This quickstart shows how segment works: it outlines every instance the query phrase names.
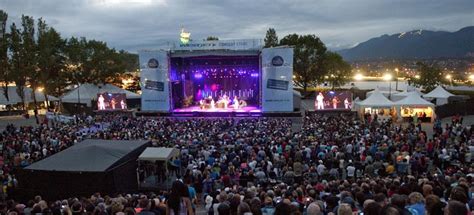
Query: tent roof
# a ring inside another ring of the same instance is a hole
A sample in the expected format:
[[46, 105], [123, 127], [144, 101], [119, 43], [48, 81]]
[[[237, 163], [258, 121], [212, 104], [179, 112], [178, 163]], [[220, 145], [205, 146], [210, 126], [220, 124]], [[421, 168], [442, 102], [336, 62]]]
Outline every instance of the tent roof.
[[175, 148], [155, 147], [147, 147], [142, 153], [139, 157], [138, 160], [152, 161], [165, 161], [170, 159], [175, 156], [179, 155], [180, 150]]
[[148, 141], [135, 141], [113, 140], [97, 140], [87, 139], [63, 151], [46, 158], [27, 167], [24, 169], [33, 170], [60, 171], [79, 172], [102, 172], [112, 168], [118, 164], [118, 161], [130, 153], [148, 143]]
[[415, 91], [407, 91], [399, 92], [393, 95], [404, 97], [414, 94], [417, 95], [425, 95], [417, 90], [413, 90]]
[[360, 102], [358, 102], [358, 105], [362, 107], [390, 107], [394, 105], [394, 103], [388, 99], [377, 89], [375, 90], [374, 90], [370, 96], [364, 100]]
[[80, 100], [80, 103], [86, 104], [90, 104], [91, 100], [95, 100], [98, 93], [106, 93], [104, 92], [113, 93], [125, 93], [127, 99], [135, 99], [140, 98], [140, 95], [123, 89], [112, 84], [98, 85], [87, 83], [83, 84], [71, 91], [62, 96], [61, 101], [67, 103], [77, 103], [78, 99]]
[[438, 85], [436, 88], [427, 94], [426, 94], [422, 97], [429, 98], [448, 98], [455, 95], [450, 93], [444, 89], [441, 85]]
[[[7, 105], [11, 105], [21, 103], [21, 98], [18, 94], [17, 90], [17, 86], [8, 86], [8, 95], [9, 99], [7, 100], [4, 94], [4, 88], [0, 88], [0, 104]], [[32, 89], [27, 87], [25, 87], [23, 91], [24, 91], [24, 99], [26, 103], [30, 103], [33, 102], [32, 93]], [[36, 91], [35, 90], [35, 94], [37, 102], [41, 102], [45, 101], [45, 98], [44, 93]], [[59, 99], [53, 96], [48, 95], [48, 100], [51, 101], [58, 101]]]
[[404, 106], [428, 106], [433, 107], [434, 105], [434, 104], [429, 102], [422, 98], [418, 95], [416, 93], [413, 93], [394, 103], [397, 105]]

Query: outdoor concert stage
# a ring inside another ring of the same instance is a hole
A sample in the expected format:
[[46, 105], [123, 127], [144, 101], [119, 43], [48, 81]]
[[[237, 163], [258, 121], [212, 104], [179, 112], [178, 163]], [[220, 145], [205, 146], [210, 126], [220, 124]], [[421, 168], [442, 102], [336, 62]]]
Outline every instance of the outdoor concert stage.
[[264, 48], [260, 40], [231, 40], [227, 41], [215, 41], [193, 42], [186, 44], [176, 44], [168, 50], [150, 51], [139, 51], [142, 87], [141, 104], [141, 111], [148, 112], [167, 113], [174, 116], [180, 115], [207, 116], [213, 117], [228, 116], [260, 116], [264, 113], [290, 113], [294, 111], [293, 100], [293, 85], [292, 81], [293, 73], [293, 49], [289, 47]]

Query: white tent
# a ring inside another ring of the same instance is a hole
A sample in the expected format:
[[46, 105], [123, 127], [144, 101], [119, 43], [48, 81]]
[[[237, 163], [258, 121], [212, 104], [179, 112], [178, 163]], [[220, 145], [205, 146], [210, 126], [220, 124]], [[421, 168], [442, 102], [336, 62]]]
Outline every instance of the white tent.
[[410, 117], [418, 113], [426, 113], [427, 117], [430, 117], [432, 122], [434, 119], [434, 114], [435, 116], [434, 107], [435, 105], [432, 103], [427, 101], [420, 96], [415, 93], [413, 93], [394, 103], [397, 105], [398, 116], [403, 117]]
[[387, 98], [377, 89], [373, 91], [372, 92], [372, 93], [364, 100], [357, 103], [358, 106], [362, 108], [367, 107], [393, 107], [394, 105], [394, 103]]
[[442, 105], [448, 103], [448, 98], [455, 95], [450, 93], [444, 89], [441, 85], [440, 85], [435, 88], [435, 89], [428, 93], [423, 96], [424, 98], [429, 99], [436, 99], [436, 105]]
[[140, 95], [123, 89], [114, 85], [110, 84], [100, 85], [91, 84], [87, 83], [88, 84], [83, 84], [71, 91], [65, 94], [60, 100], [64, 103], [78, 103], [85, 104], [90, 107], [91, 105], [91, 101], [97, 99], [97, 94], [102, 93], [125, 93], [127, 99], [136, 99], [140, 98]]
[[434, 107], [434, 104], [425, 100], [415, 93], [413, 93], [400, 100], [395, 102], [396, 105], [399, 106], [419, 106], [430, 107]]
[[392, 101], [397, 101], [402, 99], [413, 94], [416, 95], [421, 96], [424, 94], [418, 91], [419, 90], [415, 90], [413, 91], [408, 91], [398, 92], [392, 95], [391, 98]]
[[175, 148], [157, 147], [147, 147], [139, 156], [138, 160], [143, 161], [153, 161], [151, 162], [158, 161], [167, 161], [173, 158], [175, 158], [179, 156], [180, 150]]
[[[4, 88], [0, 88], [0, 104], [3, 105], [12, 105], [21, 103], [22, 101], [17, 91], [17, 87], [15, 86], [8, 86], [8, 101], [4, 93]], [[33, 101], [32, 89], [28, 87], [23, 88], [24, 94], [24, 102], [27, 103], [32, 103]], [[44, 93], [37, 91], [35, 91], [36, 101], [38, 102], [42, 102], [46, 101]], [[49, 101], [58, 101], [59, 99], [53, 96], [48, 95], [47, 97]]]

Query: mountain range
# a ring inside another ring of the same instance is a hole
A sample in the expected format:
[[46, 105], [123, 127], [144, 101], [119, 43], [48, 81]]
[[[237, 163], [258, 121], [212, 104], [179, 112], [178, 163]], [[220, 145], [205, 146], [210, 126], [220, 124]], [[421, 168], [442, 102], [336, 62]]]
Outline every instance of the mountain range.
[[386, 34], [379, 37], [373, 38], [359, 44], [352, 48], [340, 50], [337, 52], [342, 55], [345, 60], [352, 61], [366, 60], [389, 59], [423, 59], [446, 58], [474, 58], [474, 26], [469, 26], [461, 29], [455, 32], [439, 31], [418, 30], [389, 35]]

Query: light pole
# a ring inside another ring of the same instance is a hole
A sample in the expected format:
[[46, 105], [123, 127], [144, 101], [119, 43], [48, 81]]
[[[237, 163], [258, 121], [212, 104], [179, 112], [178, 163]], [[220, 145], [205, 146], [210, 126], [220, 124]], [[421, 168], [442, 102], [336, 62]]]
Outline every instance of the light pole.
[[395, 80], [396, 78], [396, 91], [398, 91], [398, 75], [399, 69], [397, 68], [395, 68], [396, 75]]
[[389, 82], [389, 97], [387, 98], [391, 99], [391, 82], [392, 78], [393, 78], [391, 74], [385, 74], [383, 77], [384, 80]]
[[448, 80], [450, 85], [452, 85], [452, 76], [449, 74], [447, 74], [445, 78]]

